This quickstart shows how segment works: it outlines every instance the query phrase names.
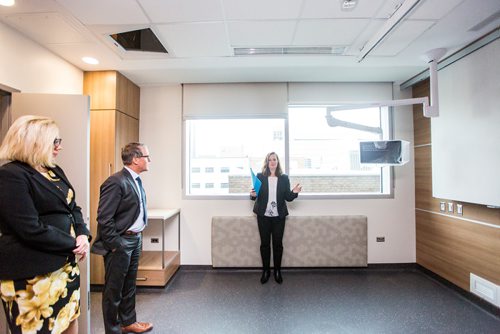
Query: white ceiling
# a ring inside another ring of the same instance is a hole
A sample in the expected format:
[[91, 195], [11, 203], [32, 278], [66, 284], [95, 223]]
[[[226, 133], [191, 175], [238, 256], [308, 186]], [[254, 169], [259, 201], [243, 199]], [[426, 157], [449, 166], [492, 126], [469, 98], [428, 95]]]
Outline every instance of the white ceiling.
[[[422, 0], [383, 42], [358, 63], [360, 50], [405, 0], [360, 0], [353, 11], [341, 11], [341, 0], [17, 0], [14, 7], [0, 7], [0, 20], [9, 25], [83, 70], [118, 70], [140, 86], [170, 83], [334, 81], [387, 81], [402, 82], [425, 70], [427, 66], [422, 54], [432, 49], [447, 48], [447, 56], [500, 26], [500, 0]], [[168, 51], [168, 55], [145, 52], [127, 52], [116, 46], [108, 34], [150, 27]], [[233, 47], [315, 47], [345, 47], [342, 55], [308, 55], [234, 56]], [[80, 59], [84, 56], [93, 56], [100, 61], [100, 65], [87, 65]]]

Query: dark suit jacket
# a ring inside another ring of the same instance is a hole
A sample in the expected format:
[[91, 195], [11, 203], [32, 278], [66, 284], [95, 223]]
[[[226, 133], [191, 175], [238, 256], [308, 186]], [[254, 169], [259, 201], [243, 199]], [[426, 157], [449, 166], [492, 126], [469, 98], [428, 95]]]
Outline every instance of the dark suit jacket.
[[[277, 188], [277, 206], [279, 217], [282, 218], [286, 217], [288, 214], [288, 210], [285, 201], [293, 201], [298, 195], [297, 193], [293, 193], [290, 188], [290, 182], [288, 177], [286, 174], [282, 174], [282, 175], [278, 177]], [[253, 212], [260, 216], [264, 216], [267, 207], [269, 192], [268, 177], [263, 175], [262, 173], [258, 173], [257, 176], [262, 183], [258, 196], [256, 198], [252, 198], [255, 202]]]
[[100, 187], [100, 194], [97, 218], [98, 225], [97, 230], [97, 236], [93, 245], [92, 244], [91, 252], [96, 254], [105, 255], [110, 251], [123, 245], [123, 241], [122, 236], [133, 224], [140, 214], [140, 201], [137, 187], [134, 180], [129, 172], [124, 167], [122, 170], [110, 176]]
[[[77, 206], [74, 200], [68, 205], [65, 195], [53, 184], [37, 171], [28, 165], [20, 162], [14, 161], [0, 167], [0, 279], [18, 279], [29, 278], [54, 271], [62, 267], [68, 259], [74, 259], [73, 250], [76, 246], [76, 239], [70, 235], [70, 228], [72, 224], [77, 235], [90, 235], [82, 216], [81, 208]], [[61, 168], [57, 167], [51, 170], [66, 183], [72, 190], [72, 187]]]

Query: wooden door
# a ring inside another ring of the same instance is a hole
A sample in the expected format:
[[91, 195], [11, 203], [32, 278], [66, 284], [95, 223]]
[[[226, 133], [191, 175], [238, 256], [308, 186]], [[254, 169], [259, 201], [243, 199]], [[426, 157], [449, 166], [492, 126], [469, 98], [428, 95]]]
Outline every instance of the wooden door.
[[[50, 117], [56, 121], [60, 130], [60, 135], [63, 140], [63, 149], [58, 157], [57, 162], [64, 170], [75, 189], [76, 201], [81, 208], [83, 216], [87, 224], [89, 223], [89, 150], [90, 146], [89, 135], [90, 120], [89, 97], [81, 95], [37, 94], [13, 93], [9, 118], [13, 121], [22, 115], [40, 115]], [[81, 277], [81, 315], [79, 319], [79, 333], [89, 333], [90, 327], [90, 303], [87, 297], [89, 289], [89, 268], [88, 259], [79, 264]]]

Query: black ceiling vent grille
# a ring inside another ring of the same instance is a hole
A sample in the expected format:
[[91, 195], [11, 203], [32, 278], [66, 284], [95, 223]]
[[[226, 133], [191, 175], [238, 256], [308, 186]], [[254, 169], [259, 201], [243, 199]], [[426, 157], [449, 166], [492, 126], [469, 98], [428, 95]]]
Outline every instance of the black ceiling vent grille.
[[152, 52], [169, 53], [164, 47], [150, 28], [144, 29], [131, 31], [115, 34], [109, 35], [122, 47], [128, 51], [143, 51]]

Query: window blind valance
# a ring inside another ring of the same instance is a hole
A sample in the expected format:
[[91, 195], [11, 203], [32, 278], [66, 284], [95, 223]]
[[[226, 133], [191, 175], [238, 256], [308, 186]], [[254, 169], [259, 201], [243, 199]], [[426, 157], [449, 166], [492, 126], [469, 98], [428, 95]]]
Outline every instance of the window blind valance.
[[340, 83], [288, 83], [288, 103], [292, 105], [297, 104], [305, 104], [322, 105], [334, 104], [340, 102], [359, 102], [392, 100], [392, 83], [361, 83], [357, 82], [349, 83], [344, 82]]
[[287, 87], [286, 83], [229, 83], [225, 84], [183, 84], [183, 119], [212, 118], [238, 118], [273, 117], [284, 118], [287, 114]]

